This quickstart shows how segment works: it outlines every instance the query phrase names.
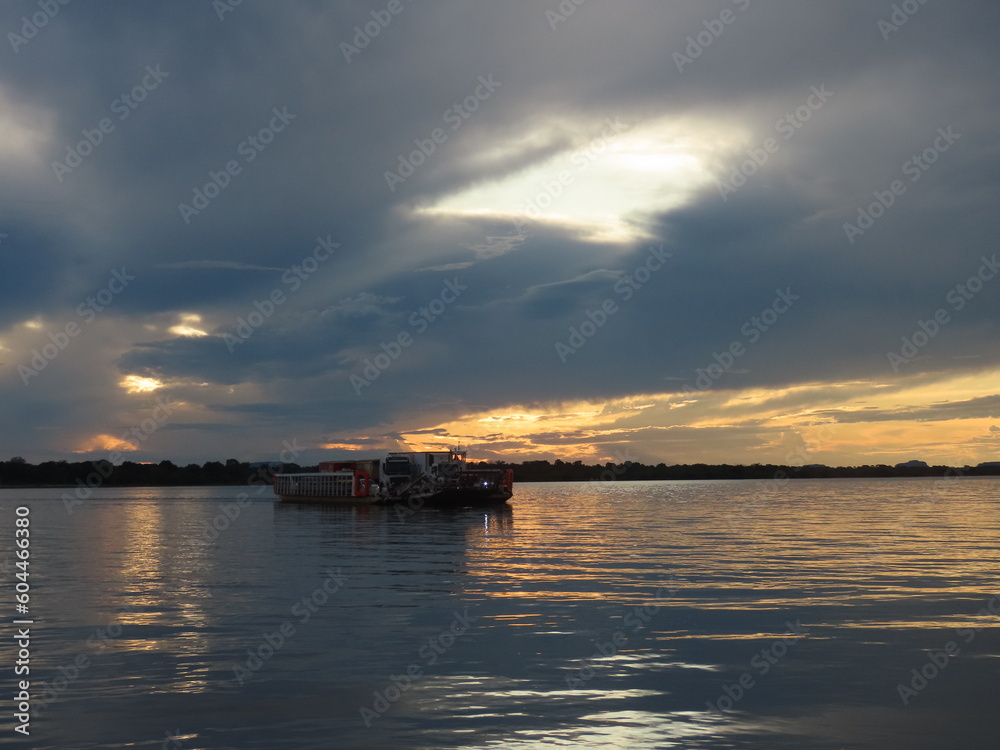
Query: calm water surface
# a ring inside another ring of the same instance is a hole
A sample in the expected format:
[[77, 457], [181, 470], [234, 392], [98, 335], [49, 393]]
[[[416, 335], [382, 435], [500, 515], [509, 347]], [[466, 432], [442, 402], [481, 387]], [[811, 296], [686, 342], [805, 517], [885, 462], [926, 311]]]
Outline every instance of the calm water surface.
[[9, 707], [0, 718], [0, 748], [488, 748], [518, 750], [537, 748], [997, 748], [1000, 718], [996, 705], [1000, 643], [991, 606], [1000, 613], [997, 549], [1000, 532], [1000, 480], [952, 480], [836, 480], [787, 482], [664, 482], [519, 485], [507, 510], [401, 513], [388, 509], [341, 509], [278, 505], [266, 494], [239, 508], [240, 487], [101, 490], [68, 513], [58, 490], [0, 490], [0, 562], [5, 564], [0, 647], [7, 693], [14, 659], [14, 508], [31, 507], [32, 693], [38, 710], [28, 740], [17, 734]]

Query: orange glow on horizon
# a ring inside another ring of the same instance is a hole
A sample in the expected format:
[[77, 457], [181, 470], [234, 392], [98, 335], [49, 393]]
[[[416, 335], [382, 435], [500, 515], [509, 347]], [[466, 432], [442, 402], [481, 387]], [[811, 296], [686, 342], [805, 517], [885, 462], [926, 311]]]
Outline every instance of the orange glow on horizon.
[[319, 447], [324, 450], [335, 450], [358, 451], [368, 449], [368, 446], [364, 446], [354, 443], [343, 442], [339, 443], [333, 442], [335, 443], [328, 443]]
[[[761, 463], [849, 465], [895, 463], [916, 458], [932, 464], [964, 465], [1000, 459], [1000, 425], [965, 402], [997, 395], [1000, 372], [986, 371], [969, 374], [920, 375], [879, 380], [800, 384], [786, 387], [688, 393], [641, 394], [611, 401], [582, 401], [535, 405], [513, 404], [487, 411], [473, 412], [437, 423], [393, 426], [412, 450], [442, 450], [457, 444], [470, 446], [470, 459], [493, 458], [512, 460], [561, 459], [597, 462], [633, 460], [645, 463]], [[330, 443], [346, 449], [348, 443]]]
[[133, 452], [139, 449], [131, 443], [107, 434], [99, 434], [86, 439], [79, 448], [72, 452], [76, 453], [109, 452], [113, 451], [124, 452]]

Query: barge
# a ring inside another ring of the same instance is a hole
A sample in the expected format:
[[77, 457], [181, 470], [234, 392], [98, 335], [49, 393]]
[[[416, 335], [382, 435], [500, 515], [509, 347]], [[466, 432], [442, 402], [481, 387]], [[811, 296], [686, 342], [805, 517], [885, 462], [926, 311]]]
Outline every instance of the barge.
[[370, 459], [321, 462], [318, 472], [279, 474], [273, 476], [273, 491], [282, 502], [369, 505], [405, 503], [412, 508], [428, 505], [442, 507], [457, 507], [504, 504], [513, 495], [513, 473], [511, 469], [469, 467], [466, 462], [466, 451], [454, 450], [442, 452], [392, 452], [380, 459]]

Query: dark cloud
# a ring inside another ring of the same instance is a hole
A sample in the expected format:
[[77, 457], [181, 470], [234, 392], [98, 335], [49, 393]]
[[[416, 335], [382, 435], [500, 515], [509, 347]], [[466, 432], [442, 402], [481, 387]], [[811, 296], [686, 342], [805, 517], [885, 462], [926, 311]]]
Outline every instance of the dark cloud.
[[829, 417], [838, 422], [846, 423], [886, 421], [936, 421], [940, 420], [997, 418], [1000, 414], [1000, 396], [985, 397], [932, 405], [930, 408], [912, 409], [881, 410], [871, 407], [854, 411], [833, 411], [816, 413], [820, 417]]
[[[947, 296], [975, 275], [995, 246], [998, 195], [996, 7], [970, 1], [923, 5], [899, 31], [884, 32], [892, 3], [808, 6], [793, 2], [589, 2], [552, 28], [549, 2], [403, 4], [404, 11], [347, 62], [343, 47], [371, 17], [369, 3], [245, 1], [222, 20], [209, 2], [69, 4], [26, 45], [5, 48], [0, 84], [0, 253], [6, 269], [0, 307], [4, 439], [0, 451], [57, 454], [62, 448], [34, 427], [64, 424], [69, 435], [100, 434], [100, 414], [128, 407], [118, 380], [129, 375], [158, 378], [191, 409], [180, 442], [181, 423], [157, 436], [163, 451], [211, 459], [216, 431], [266, 423], [268, 446], [291, 428], [313, 440], [441, 423], [471, 411], [680, 390], [737, 341], [747, 350], [712, 386], [717, 390], [986, 371], [997, 366], [998, 278], [959, 304]], [[627, 124], [628, 143], [674, 124], [663, 142], [687, 145], [711, 179], [678, 187], [685, 200], [661, 209], [640, 184], [607, 177], [583, 214], [554, 199], [549, 221], [531, 221], [506, 209], [459, 214], [433, 209], [446, 199], [520, 178], [519, 206], [548, 188], [531, 170], [563, 158], [577, 184], [614, 161], [613, 147], [579, 168], [566, 159], [589, 147], [614, 117]], [[58, 330], [123, 266], [137, 277], [104, 315], [26, 387], [16, 369]], [[619, 220], [636, 231], [629, 239], [590, 236], [585, 225], [613, 206], [612, 195], [635, 201], [635, 211]], [[951, 406], [864, 415], [865, 420], [996, 415], [984, 397]], [[403, 333], [413, 340], [360, 394], [351, 380]], [[888, 358], [943, 308], [949, 320], [899, 368]], [[845, 231], [896, 179], [906, 187], [862, 235]], [[660, 245], [673, 256], [627, 298], [619, 285]], [[574, 353], [560, 359], [559, 350], [610, 299], [617, 308]], [[226, 340], [278, 290], [285, 299], [237, 346]], [[782, 289], [799, 297], [766, 331], [752, 322], [773, 305]], [[15, 32], [36, 3], [17, 0], [0, 15], [1, 28]], [[650, 445], [718, 438], [676, 428], [669, 435], [633, 434]], [[422, 165], [390, 187], [385, 175], [423, 147]], [[321, 237], [340, 246], [295, 283]], [[755, 155], [767, 155], [738, 189], [719, 188]], [[677, 63], [698, 41], [709, 27], [723, 30], [688, 63]], [[90, 153], [60, 179], [52, 162], [68, 162], [68, 148]], [[446, 280], [467, 287], [456, 299], [439, 308]], [[105, 118], [113, 126], [92, 149], [83, 144]], [[181, 323], [209, 335], [196, 338], [169, 331]], [[240, 448], [267, 453], [244, 433]], [[942, 130], [958, 134], [943, 150]], [[837, 412], [841, 422], [867, 414]]]

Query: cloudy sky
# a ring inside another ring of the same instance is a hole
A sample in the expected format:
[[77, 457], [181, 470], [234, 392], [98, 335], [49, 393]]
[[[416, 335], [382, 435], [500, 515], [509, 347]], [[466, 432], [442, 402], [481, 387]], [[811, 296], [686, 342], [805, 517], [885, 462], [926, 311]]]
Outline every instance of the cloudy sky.
[[999, 8], [973, 0], [885, 2], [563, 0], [179, 1], [160, 3], [10, 0], [0, 12], [0, 403], [0, 455], [33, 461], [124, 456], [132, 460], [274, 459], [293, 445], [302, 463], [348, 451], [468, 445], [475, 458], [860, 464], [918, 459], [959, 464], [1000, 459], [1000, 269], [996, 264], [1000, 173]]

